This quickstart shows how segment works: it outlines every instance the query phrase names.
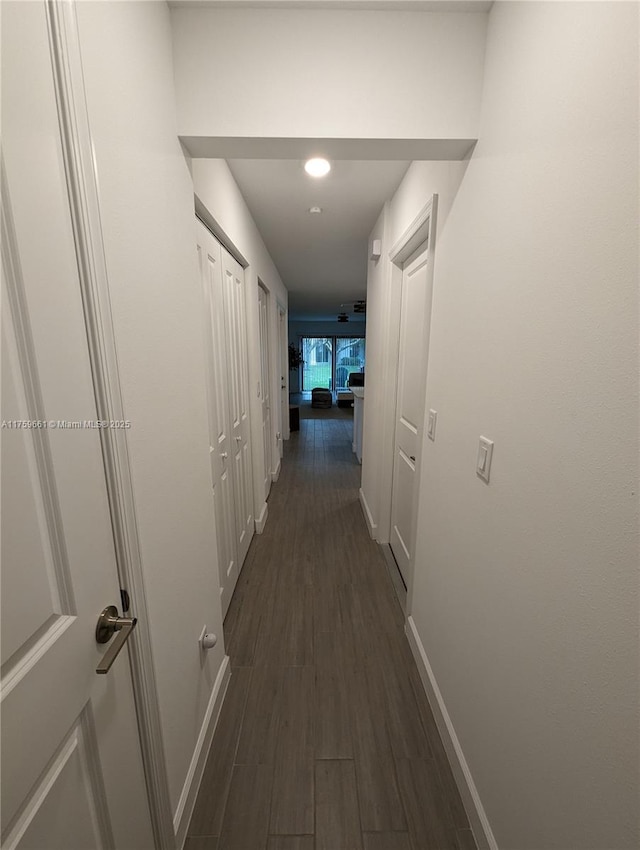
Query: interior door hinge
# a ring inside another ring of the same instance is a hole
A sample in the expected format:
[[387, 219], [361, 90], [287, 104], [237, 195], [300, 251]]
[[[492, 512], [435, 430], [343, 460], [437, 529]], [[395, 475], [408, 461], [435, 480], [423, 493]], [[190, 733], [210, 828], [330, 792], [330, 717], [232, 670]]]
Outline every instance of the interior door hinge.
[[121, 587], [120, 591], [121, 599], [122, 613], [125, 614], [129, 611], [130, 607], [130, 598], [129, 594], [127, 590]]

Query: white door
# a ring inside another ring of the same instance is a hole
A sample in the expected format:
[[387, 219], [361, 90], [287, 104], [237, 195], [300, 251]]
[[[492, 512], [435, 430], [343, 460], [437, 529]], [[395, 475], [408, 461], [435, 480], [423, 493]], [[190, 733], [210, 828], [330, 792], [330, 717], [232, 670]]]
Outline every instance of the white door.
[[399, 356], [391, 515], [391, 534], [390, 545], [404, 581], [408, 586], [413, 563], [415, 534], [414, 519], [417, 495], [417, 472], [422, 443], [432, 292], [432, 280], [427, 243], [425, 243], [404, 263], [402, 275]]
[[217, 538], [220, 589], [223, 618], [226, 614], [239, 574], [239, 565], [235, 527], [235, 504], [231, 442], [230, 437], [227, 374], [227, 350], [222, 282], [222, 249], [217, 241], [200, 221], [196, 221], [197, 232], [196, 236], [205, 309], [205, 344], [207, 368], [207, 384], [210, 444], [210, 463], [214, 502], [214, 509]]
[[[95, 672], [108, 646], [95, 643], [95, 629], [99, 614], [109, 603], [121, 608], [99, 430], [89, 425], [97, 419], [78, 272], [62, 154], [45, 3], [2, 3], [2, 18], [2, 492], [2, 847], [24, 850], [144, 849], [153, 847], [127, 653], [121, 652], [107, 676]], [[56, 427], [59, 421], [81, 426]]]
[[269, 321], [268, 306], [268, 295], [261, 285], [258, 285], [258, 294], [259, 324], [260, 344], [261, 374], [259, 392], [262, 416], [262, 426], [264, 453], [264, 499], [268, 497], [271, 486], [271, 412], [270, 389], [270, 350], [268, 325]]
[[247, 343], [246, 324], [246, 306], [244, 288], [244, 270], [223, 246], [222, 253], [223, 287], [227, 336], [227, 366], [231, 445], [235, 491], [236, 540], [240, 567], [244, 561], [255, 529], [253, 504], [252, 469], [251, 448], [249, 438], [250, 431], [249, 410]]

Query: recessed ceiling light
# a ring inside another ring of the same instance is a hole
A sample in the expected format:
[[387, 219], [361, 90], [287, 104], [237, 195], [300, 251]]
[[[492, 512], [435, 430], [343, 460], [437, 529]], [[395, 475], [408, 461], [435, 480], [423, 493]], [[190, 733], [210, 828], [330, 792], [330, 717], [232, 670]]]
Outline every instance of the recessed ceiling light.
[[305, 170], [310, 176], [317, 177], [323, 177], [330, 171], [331, 167], [329, 162], [323, 158], [311, 158], [305, 164]]
[[317, 206], [312, 207], [307, 211], [311, 214], [318, 214], [322, 213], [322, 208]]

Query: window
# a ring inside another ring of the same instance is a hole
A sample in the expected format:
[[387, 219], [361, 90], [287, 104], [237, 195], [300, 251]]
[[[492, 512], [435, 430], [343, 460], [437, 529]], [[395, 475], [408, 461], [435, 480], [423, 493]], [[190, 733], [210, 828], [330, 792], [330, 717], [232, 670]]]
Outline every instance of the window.
[[365, 363], [365, 337], [301, 337], [301, 344], [303, 360], [303, 373], [302, 390], [308, 392], [317, 387], [339, 391], [347, 388], [349, 375], [353, 372], [363, 372]]

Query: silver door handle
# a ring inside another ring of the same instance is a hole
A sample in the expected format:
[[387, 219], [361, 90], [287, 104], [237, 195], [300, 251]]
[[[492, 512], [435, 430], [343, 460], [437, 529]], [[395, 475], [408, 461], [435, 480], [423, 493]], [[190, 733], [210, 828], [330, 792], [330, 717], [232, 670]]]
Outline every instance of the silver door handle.
[[226, 452], [221, 452], [221, 455], [220, 455], [222, 459], [227, 459], [228, 457], [228, 453]]
[[97, 643], [107, 643], [117, 631], [119, 633], [109, 648], [96, 669], [96, 674], [106, 674], [109, 670], [137, 623], [137, 618], [119, 617], [116, 606], [112, 605], [105, 608], [100, 615], [96, 627], [95, 638]]

